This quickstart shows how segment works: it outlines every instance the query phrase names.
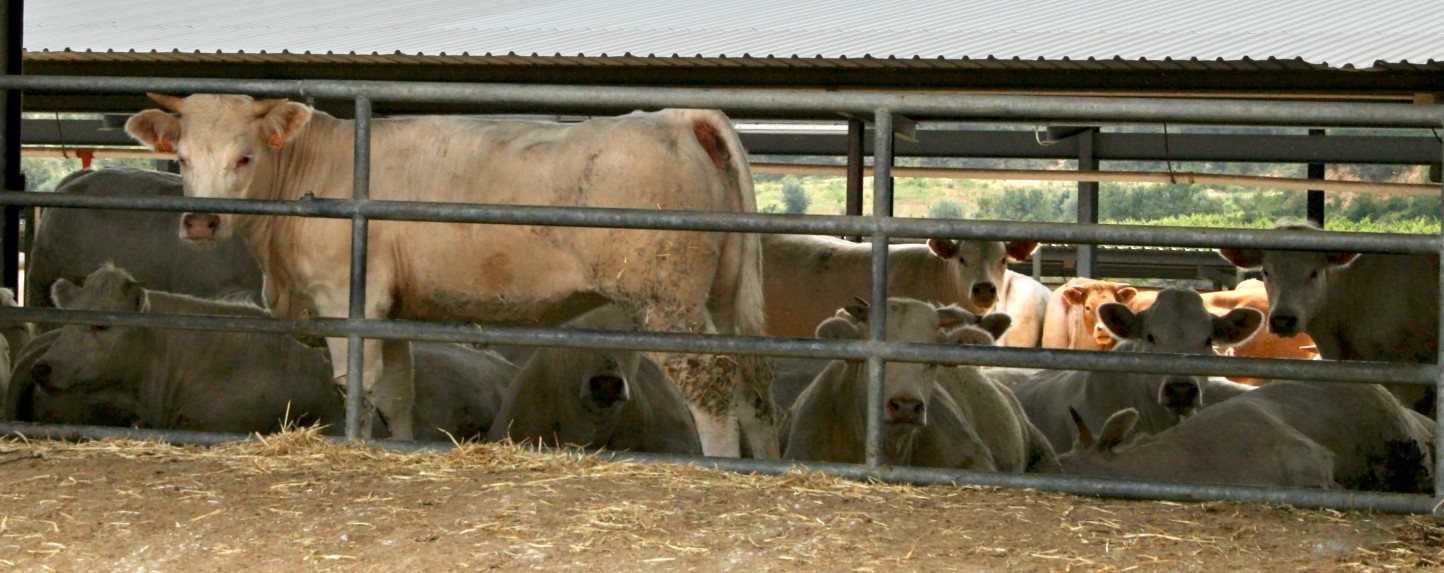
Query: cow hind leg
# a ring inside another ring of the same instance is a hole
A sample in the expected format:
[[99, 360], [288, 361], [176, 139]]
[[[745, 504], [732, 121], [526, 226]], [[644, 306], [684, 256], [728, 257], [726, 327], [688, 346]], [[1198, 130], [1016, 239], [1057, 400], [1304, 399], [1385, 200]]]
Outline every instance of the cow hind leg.
[[752, 457], [760, 459], [776, 459], [780, 457], [779, 438], [778, 432], [780, 413], [772, 399], [770, 389], [773, 375], [770, 360], [760, 356], [738, 356], [739, 368], [733, 403], [742, 436], [746, 441]]
[[[327, 338], [326, 343], [331, 359], [333, 371], [332, 383], [341, 389], [342, 396], [346, 396], [349, 352], [348, 340], [344, 338]], [[374, 405], [368, 400], [363, 397], [359, 433], [361, 438], [370, 438], [374, 436], [373, 419], [376, 413]], [[378, 362], [379, 356], [379, 350], [373, 359], [362, 358], [366, 364], [373, 364]], [[363, 388], [365, 383], [364, 379], [365, 374], [363, 371]], [[363, 345], [363, 355], [366, 349]]]
[[392, 439], [407, 440], [414, 440], [413, 413], [415, 394], [412, 348], [410, 341], [400, 340], [380, 341], [380, 354], [382, 358], [382, 368], [378, 382], [375, 386], [367, 388], [367, 398], [376, 408], [383, 418]]

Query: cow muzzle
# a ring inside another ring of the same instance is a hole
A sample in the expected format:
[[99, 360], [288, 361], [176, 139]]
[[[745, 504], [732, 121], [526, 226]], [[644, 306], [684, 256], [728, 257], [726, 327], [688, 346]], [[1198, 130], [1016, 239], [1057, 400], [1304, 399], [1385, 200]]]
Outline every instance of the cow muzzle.
[[980, 282], [973, 285], [970, 294], [970, 301], [979, 308], [984, 309], [992, 307], [997, 300], [997, 288], [992, 282]]
[[220, 215], [207, 213], [186, 213], [182, 216], [180, 232], [181, 239], [189, 241], [208, 244], [216, 242], [227, 237], [229, 229], [224, 226], [224, 221]]
[[1180, 376], [1169, 376], [1164, 379], [1159, 391], [1158, 401], [1161, 406], [1179, 416], [1184, 417], [1192, 414], [1202, 405], [1200, 381], [1192, 377]]
[[889, 424], [904, 424], [922, 426], [926, 426], [926, 414], [925, 403], [920, 399], [910, 396], [899, 396], [888, 399], [885, 405], [884, 421]]
[[613, 375], [597, 375], [588, 380], [583, 393], [583, 401], [592, 412], [603, 412], [617, 407], [630, 399], [630, 392], [628, 383], [624, 378]]
[[1278, 336], [1288, 338], [1296, 335], [1300, 332], [1298, 317], [1291, 315], [1271, 314], [1269, 318], [1269, 332]]
[[42, 360], [32, 365], [29, 373], [32, 379], [37, 384], [48, 391], [53, 392], [63, 391], [65, 387], [56, 385], [54, 375], [54, 370], [49, 362]]

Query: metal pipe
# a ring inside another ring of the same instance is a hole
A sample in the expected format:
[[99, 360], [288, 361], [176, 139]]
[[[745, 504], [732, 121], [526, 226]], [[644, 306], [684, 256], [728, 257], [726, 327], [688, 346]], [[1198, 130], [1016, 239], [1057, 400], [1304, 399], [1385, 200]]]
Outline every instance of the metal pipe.
[[349, 100], [364, 94], [373, 101], [484, 105], [488, 106], [523, 105], [559, 110], [605, 110], [673, 107], [696, 108], [720, 108], [735, 114], [750, 112], [864, 115], [883, 109], [909, 117], [1095, 125], [1109, 123], [1225, 124], [1318, 127], [1437, 127], [1444, 119], [1444, 106], [1329, 102], [1301, 103], [1243, 100], [1131, 98], [910, 93], [850, 91], [713, 88], [679, 88], [419, 82], [98, 77], [66, 76], [26, 76], [0, 78], [0, 89], [20, 89], [36, 93], [93, 93], [202, 92]]
[[0, 320], [73, 324], [95, 324], [190, 330], [217, 330], [331, 337], [342, 337], [354, 334], [370, 339], [467, 342], [685, 353], [752, 354], [789, 357], [863, 360], [874, 355], [888, 361], [941, 363], [1068, 370], [1131, 372], [1154, 374], [1201, 374], [1366, 383], [1435, 384], [1436, 365], [1347, 361], [1323, 361], [1063, 350], [965, 345], [937, 345], [912, 343], [759, 337], [673, 333], [600, 331], [492, 325], [452, 324], [397, 320], [320, 318], [294, 321], [252, 317], [109, 312], [20, 307], [0, 307]]
[[[864, 160], [863, 156], [865, 125], [862, 120], [855, 118], [849, 118], [848, 123], [847, 140], [845, 210], [845, 215], [858, 216], [863, 215]], [[849, 240], [860, 241], [862, 237], [848, 237]]]
[[[1076, 223], [1094, 224], [1099, 222], [1099, 190], [1100, 184], [1096, 181], [1088, 181], [1080, 180], [1076, 185]], [[1080, 172], [1097, 171], [1100, 163], [1094, 154], [1095, 136], [1098, 130], [1094, 128], [1085, 128], [1075, 136], [1078, 146], [1077, 168]], [[1087, 278], [1098, 278], [1096, 244], [1081, 243], [1076, 246], [1076, 276]]]
[[[1444, 344], [1438, 344], [1444, 341], [1444, 316], [1436, 316], [1438, 332], [1436, 362], [1439, 366], [1436, 375], [1434, 388], [1436, 393], [1435, 408], [1435, 450], [1433, 454], [1434, 468], [1434, 491], [1437, 498], [1444, 500]], [[1444, 248], [1438, 254], [1440, 261], [1440, 282], [1435, 285], [1436, 295], [1440, 301], [1439, 312], [1444, 313]], [[1441, 178], [1440, 188], [1440, 213], [1444, 217], [1444, 178]], [[1444, 512], [1440, 506], [1444, 506], [1444, 501], [1432, 508], [1437, 517], [1444, 517]], [[1441, 228], [1441, 240], [1444, 240], [1444, 228]]]
[[[363, 338], [355, 333], [347, 335], [347, 361], [345, 429], [346, 436], [351, 439], [361, 439], [362, 418], [365, 414], [364, 393], [364, 375], [365, 359]], [[352, 224], [348, 316], [351, 320], [366, 319], [366, 295], [368, 228], [368, 219], [358, 211], [351, 219]], [[363, 95], [355, 98], [355, 117], [353, 199], [363, 203], [369, 199], [370, 171], [371, 115], [371, 102]]]
[[[888, 110], [878, 109], [875, 114], [873, 215], [879, 218], [889, 217], [893, 198], [891, 177], [893, 133], [893, 116]], [[868, 467], [877, 468], [882, 462], [884, 391], [886, 372], [883, 358], [872, 356], [867, 359], [867, 408], [865, 450], [865, 462]], [[869, 341], [880, 342], [886, 341], [889, 237], [884, 234], [873, 234], [871, 238], [871, 281], [870, 308], [868, 313]]]
[[[0, 153], [3, 157], [3, 181], [5, 190], [25, 191], [26, 183], [21, 164], [22, 91], [11, 89], [4, 92], [3, 108], [0, 112], [0, 131], [6, 146]], [[24, 0], [6, 0], [0, 3], [0, 25], [4, 25], [4, 34], [0, 41], [0, 77], [14, 77], [23, 73], [23, 20]], [[0, 248], [0, 273], [0, 283], [18, 293], [19, 289], [20, 247], [20, 207], [8, 206], [0, 210]]]
[[923, 238], [942, 237], [970, 240], [1034, 241], [1069, 244], [1080, 243], [1218, 248], [1239, 247], [1266, 249], [1325, 250], [1432, 255], [1440, 250], [1441, 238], [1436, 235], [1417, 235], [1276, 230], [1218, 229], [1130, 225], [1098, 225], [968, 220], [861, 217], [595, 208], [369, 200], [363, 203], [345, 199], [305, 199], [278, 201], [176, 197], [107, 197], [60, 193], [34, 193], [0, 192], [0, 205], [26, 205], [102, 209], [118, 209], [335, 218], [351, 218], [359, 213], [371, 220], [386, 220], [674, 230], [843, 235], [885, 234], [891, 237]]
[[[1287, 504], [1303, 508], [1320, 508], [1418, 514], [1430, 512], [1437, 502], [1428, 495], [1198, 484], [1116, 479], [1069, 475], [1009, 473], [892, 466], [871, 467], [855, 464], [704, 457], [632, 452], [595, 452], [597, 458], [619, 462], [688, 465], [731, 472], [767, 475], [780, 475], [799, 470], [820, 472], [852, 480], [923, 485], [980, 486], [1022, 488], [1092, 496], [1128, 499], [1153, 499], [1190, 502], [1220, 500]], [[0, 435], [30, 439], [74, 440], [99, 439], [156, 440], [175, 445], [198, 445], [211, 446], [260, 439], [254, 435], [226, 434], [165, 430], [34, 424], [19, 422], [0, 423]], [[450, 451], [455, 445], [447, 442], [404, 442], [383, 440], [369, 443], [383, 449], [410, 453]]]

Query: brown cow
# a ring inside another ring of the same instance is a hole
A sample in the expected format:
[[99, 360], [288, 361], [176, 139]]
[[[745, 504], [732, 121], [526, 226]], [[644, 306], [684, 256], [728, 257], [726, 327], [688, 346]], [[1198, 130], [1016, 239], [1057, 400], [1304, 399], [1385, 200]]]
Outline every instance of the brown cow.
[[[522, 324], [555, 323], [611, 300], [649, 330], [761, 335], [764, 331], [760, 244], [755, 234], [375, 221], [370, 226], [365, 317]], [[756, 211], [746, 154], [725, 115], [709, 110], [667, 110], [568, 124], [441, 117], [378, 119], [372, 123], [370, 198], [384, 200], [741, 212]], [[179, 118], [161, 110], [145, 110], [127, 121], [127, 132], [154, 150], [176, 152], [187, 197], [296, 200], [351, 198], [355, 125], [296, 102], [203, 93], [183, 98], [151, 95]], [[330, 318], [348, 315], [349, 220], [187, 213], [180, 228], [187, 239], [210, 243], [239, 233], [262, 266], [266, 304], [280, 315], [309, 310]], [[768, 370], [763, 359], [664, 355], [661, 360], [694, 409], [706, 454], [737, 456], [739, 423], [754, 453], [776, 457], [775, 413], [767, 396]], [[366, 395], [397, 437], [409, 438], [413, 393], [410, 346], [406, 342], [369, 340], [364, 345]], [[338, 382], [347, 369], [347, 345], [344, 338], [327, 339]]]
[[1107, 350], [1113, 348], [1114, 340], [1098, 324], [1097, 309], [1103, 304], [1113, 302], [1126, 304], [1139, 292], [1135, 288], [1125, 284], [1085, 278], [1073, 278], [1053, 292], [1045, 313], [1042, 347], [1082, 350]]

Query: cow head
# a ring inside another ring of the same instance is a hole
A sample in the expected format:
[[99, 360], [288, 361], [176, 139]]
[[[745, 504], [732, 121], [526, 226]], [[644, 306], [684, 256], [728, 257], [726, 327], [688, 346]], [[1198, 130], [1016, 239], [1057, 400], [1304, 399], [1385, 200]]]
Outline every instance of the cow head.
[[[312, 115], [311, 107], [286, 100], [253, 100], [250, 96], [199, 94], [183, 98], [152, 94], [151, 98], [176, 115], [156, 109], [139, 112], [126, 122], [126, 132], [155, 151], [175, 153], [180, 166], [186, 196], [212, 198], [255, 198], [247, 193], [258, 174], [274, 169], [275, 157], [304, 127]], [[231, 216], [223, 214], [189, 213], [183, 215], [180, 231], [182, 238], [209, 244], [228, 238], [233, 232]]]
[[[149, 348], [133, 348], [127, 338], [132, 329], [127, 327], [95, 325], [68, 325], [61, 328], [52, 345], [32, 366], [30, 374], [37, 383], [50, 392], [59, 392], [78, 387], [96, 385], [122, 376], [121, 370], [138, 360]], [[144, 312], [149, 310], [148, 298], [144, 287], [123, 270], [107, 265], [87, 276], [83, 288], [63, 278], [52, 284], [52, 298], [59, 308], [114, 312]]]
[[[886, 337], [888, 341], [899, 342], [960, 344], [992, 344], [994, 338], [1006, 329], [1010, 320], [1006, 314], [993, 314], [981, 318], [956, 306], [937, 307], [931, 304], [905, 298], [892, 298], [888, 300]], [[938, 374], [945, 365], [914, 363], [890, 362], [885, 365], [884, 409], [885, 435], [890, 462], [905, 463], [914, 437], [919, 429], [927, 425], [930, 403], [938, 386]], [[819, 338], [858, 340], [868, 339], [867, 326], [868, 314], [858, 307], [850, 309], [819, 324], [816, 333]], [[855, 395], [865, 403], [866, 369], [850, 368], [851, 377], [843, 382], [856, 390]]]
[[1079, 413], [1070, 406], [1069, 413], [1077, 428], [1077, 435], [1071, 450], [1057, 457], [1063, 473], [1074, 475], [1111, 475], [1110, 468], [1119, 448], [1130, 442], [1129, 438], [1139, 418], [1138, 412], [1131, 408], [1118, 411], [1108, 418], [1099, 434], [1095, 437]]
[[[1098, 309], [1099, 322], [1114, 337], [1130, 343], [1119, 350], [1187, 354], [1214, 354], [1215, 347], [1228, 348], [1247, 342], [1259, 329], [1263, 321], [1263, 313], [1253, 308], [1237, 308], [1218, 318], [1208, 313], [1199, 294], [1191, 289], [1168, 288], [1160, 292], [1152, 307], [1134, 314], [1124, 303], [1106, 303]], [[1205, 381], [1202, 376], [1164, 375], [1158, 397], [1160, 404], [1181, 416], [1189, 414], [1202, 405], [1202, 389]]]
[[[1290, 337], [1310, 331], [1310, 322], [1322, 310], [1328, 287], [1328, 283], [1335, 270], [1345, 268], [1358, 258], [1359, 253], [1347, 252], [1268, 251], [1252, 249], [1225, 249], [1218, 250], [1220, 254], [1236, 266], [1248, 270], [1261, 270], [1269, 301], [1268, 331], [1281, 337]], [[1292, 229], [1313, 229], [1306, 226], [1291, 226]]]
[[1084, 332], [1093, 338], [1095, 343], [1100, 349], [1107, 350], [1113, 347], [1117, 341], [1108, 332], [1099, 325], [1097, 309], [1107, 303], [1117, 303], [1128, 304], [1139, 292], [1133, 287], [1126, 284], [1097, 280], [1090, 280], [1063, 286], [1060, 290], [1062, 298], [1067, 305], [1078, 310], [1082, 319]]
[[932, 254], [949, 262], [959, 290], [958, 299], [967, 310], [978, 313], [985, 312], [997, 302], [999, 288], [1003, 283], [1007, 262], [1012, 261], [1027, 261], [1038, 246], [1038, 242], [1020, 242], [976, 241], [941, 239], [930, 239], [927, 244]]

